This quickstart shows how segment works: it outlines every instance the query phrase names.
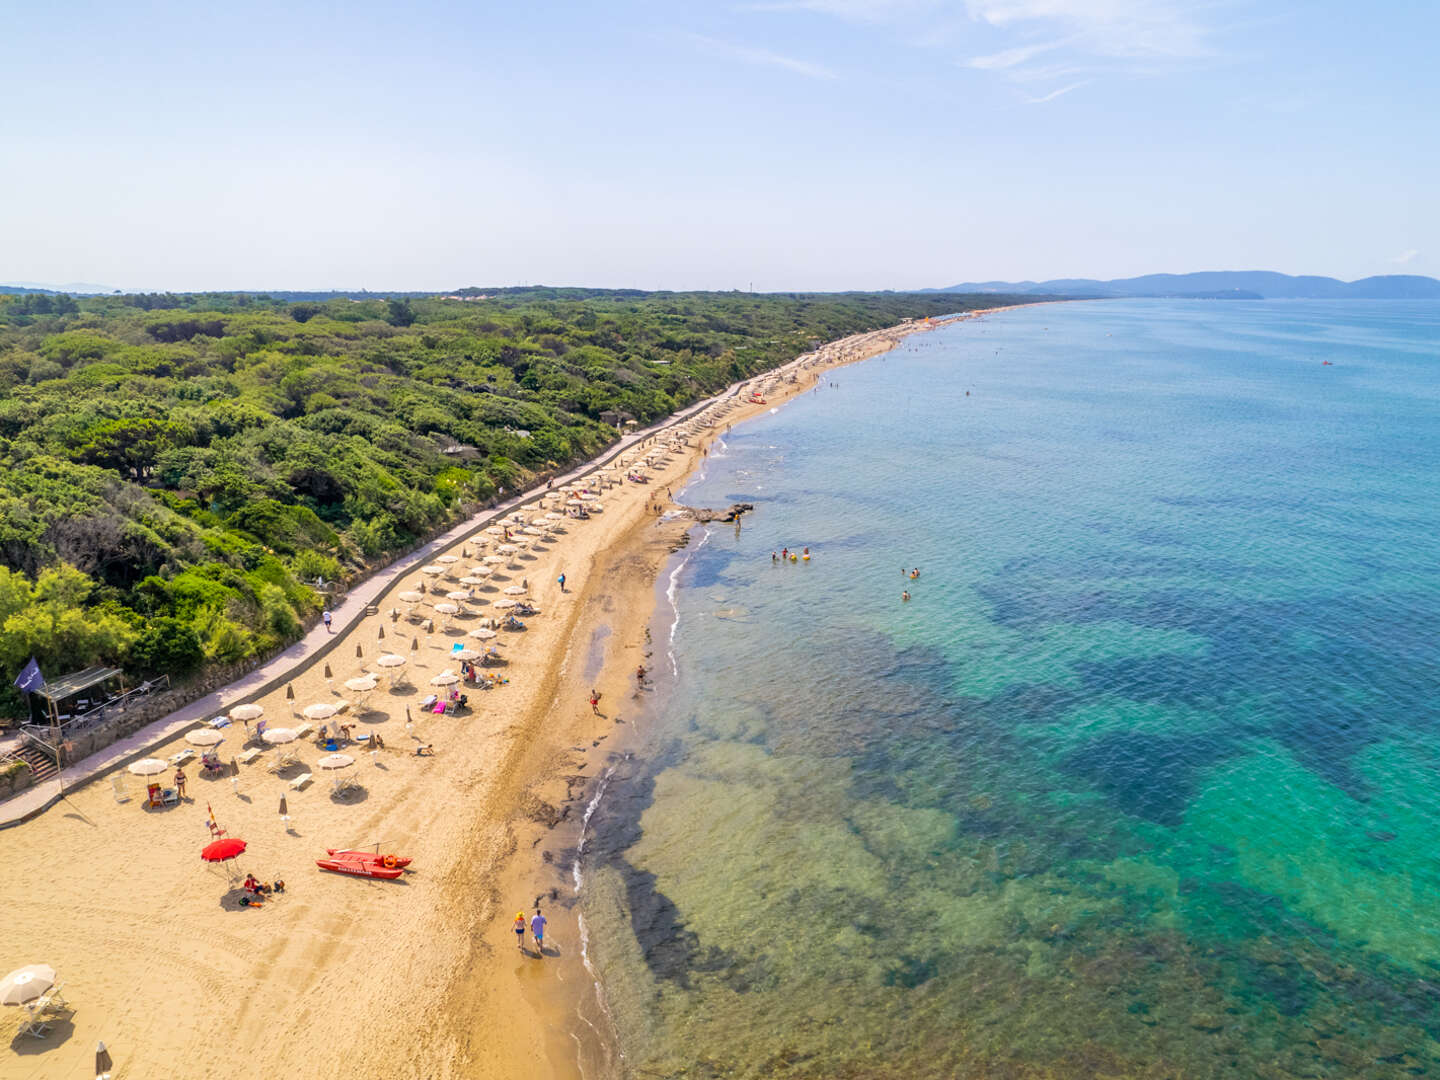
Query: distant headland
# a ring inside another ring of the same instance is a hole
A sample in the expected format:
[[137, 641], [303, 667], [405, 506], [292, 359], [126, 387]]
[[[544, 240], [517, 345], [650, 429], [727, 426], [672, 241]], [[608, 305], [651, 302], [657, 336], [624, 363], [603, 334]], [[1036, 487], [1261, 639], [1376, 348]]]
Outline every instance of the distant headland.
[[1077, 279], [1056, 279], [1037, 282], [969, 282], [923, 292], [996, 293], [1077, 297], [1151, 297], [1225, 299], [1440, 299], [1440, 280], [1418, 275], [1378, 275], [1350, 282], [1322, 276], [1293, 276], [1269, 271], [1218, 271], [1183, 274], [1157, 274], [1113, 280]]

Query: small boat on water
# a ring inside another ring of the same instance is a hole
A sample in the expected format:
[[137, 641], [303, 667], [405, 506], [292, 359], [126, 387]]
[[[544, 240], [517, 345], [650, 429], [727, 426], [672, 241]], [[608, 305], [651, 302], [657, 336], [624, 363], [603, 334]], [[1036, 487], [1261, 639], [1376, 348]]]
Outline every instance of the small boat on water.
[[369, 851], [337, 849], [327, 849], [327, 858], [317, 859], [315, 864], [322, 869], [340, 873], [390, 880], [398, 879], [410, 863], [411, 858]]

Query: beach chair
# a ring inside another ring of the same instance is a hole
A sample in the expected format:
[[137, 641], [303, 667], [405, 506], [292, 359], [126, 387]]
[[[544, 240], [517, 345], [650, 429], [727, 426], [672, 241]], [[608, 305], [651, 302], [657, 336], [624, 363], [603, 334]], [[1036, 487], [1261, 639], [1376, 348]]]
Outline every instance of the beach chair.
[[112, 790], [114, 798], [117, 803], [122, 803], [129, 801], [130, 797], [125, 789], [123, 776], [119, 772], [112, 774], [111, 780]]
[[252, 763], [255, 759], [263, 754], [262, 750], [258, 748], [251, 748], [238, 755], [237, 760], [242, 763], [247, 765]]
[[169, 763], [173, 766], [178, 766], [194, 757], [196, 752], [192, 749], [186, 748], [170, 756]]
[[53, 988], [41, 997], [34, 1005], [35, 1011], [42, 1016], [54, 1016], [64, 1013], [74, 1012], [71, 1006], [62, 993], [63, 983]]
[[159, 808], [164, 805], [162, 789], [161, 785], [157, 783], [152, 783], [147, 786], [147, 803], [150, 808]]
[[301, 724], [294, 729], [295, 733], [298, 737], [302, 738], [309, 734], [314, 730], [309, 721]]
[[179, 796], [178, 789], [174, 788], [165, 788], [162, 792], [162, 805], [178, 805], [179, 801]]
[[289, 787], [293, 790], [300, 790], [312, 780], [312, 774], [309, 772], [305, 772], [296, 777], [289, 782]]
[[26, 1035], [36, 1038], [45, 1038], [46, 1032], [50, 1029], [50, 1025], [46, 1023], [41, 1013], [34, 1005], [24, 1007], [20, 1023], [19, 1034]]

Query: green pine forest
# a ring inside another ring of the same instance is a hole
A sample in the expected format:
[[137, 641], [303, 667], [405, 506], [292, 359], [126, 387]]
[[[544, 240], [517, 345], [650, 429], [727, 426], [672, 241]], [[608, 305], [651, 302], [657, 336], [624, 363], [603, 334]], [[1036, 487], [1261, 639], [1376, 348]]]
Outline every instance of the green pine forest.
[[308, 299], [232, 294], [73, 297], [40, 293], [0, 296], [0, 627], [0, 718], [23, 712], [11, 680], [32, 654], [50, 678], [101, 661], [123, 667], [135, 678], [163, 672], [178, 676], [266, 655], [299, 636], [321, 608], [323, 598], [305, 582], [352, 579], [492, 500], [603, 450], [627, 417], [644, 426], [741, 378], [783, 363], [819, 342], [911, 318], [992, 306], [1003, 297], [909, 294], [759, 295], [736, 293], [654, 293], [532, 288], [457, 293], [462, 298], [335, 296]]

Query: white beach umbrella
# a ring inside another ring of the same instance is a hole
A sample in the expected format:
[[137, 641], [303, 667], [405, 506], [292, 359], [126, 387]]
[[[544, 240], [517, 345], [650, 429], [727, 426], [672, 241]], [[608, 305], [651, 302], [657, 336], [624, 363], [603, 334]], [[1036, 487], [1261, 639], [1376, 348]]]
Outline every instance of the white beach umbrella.
[[557, 512], [552, 511], [544, 514], [544, 519], [548, 521], [564, 521], [564, 515]]
[[7, 1005], [24, 1005], [41, 997], [55, 985], [56, 973], [52, 966], [41, 964], [32, 964], [12, 971], [0, 981], [0, 1003]]
[[333, 771], [345, 768], [354, 764], [354, 758], [349, 755], [341, 753], [335, 753], [321, 757], [316, 763], [317, 767], [326, 771]]
[[458, 556], [451, 554], [440, 555], [436, 560], [437, 563], [449, 565], [460, 561]]
[[434, 606], [434, 610], [439, 614], [444, 615], [454, 615], [459, 612], [459, 608], [456, 604], [448, 602], [442, 602]]
[[496, 631], [491, 629], [482, 627], [469, 632], [468, 636], [480, 640], [487, 640], [494, 639], [497, 635]]
[[134, 775], [143, 776], [157, 775], [169, 769], [170, 765], [167, 761], [156, 758], [146, 758], [132, 763], [127, 767], [127, 771]]
[[493, 607], [503, 610], [512, 608], [517, 605], [514, 600], [506, 598], [504, 599], [498, 599], [493, 602]]
[[408, 603], [420, 603], [423, 599], [423, 594], [417, 591], [411, 590], [406, 590], [397, 594], [397, 597], [400, 601]]
[[483, 558], [483, 562], [492, 566], [502, 564], [507, 561], [503, 556], [497, 555], [488, 555]]
[[346, 680], [344, 685], [348, 690], [359, 693], [376, 690], [377, 681], [375, 676], [366, 674]]
[[514, 554], [519, 549], [514, 542], [498, 545], [496, 550], [500, 555]]
[[479, 651], [468, 647], [465, 647], [460, 649], [454, 650], [449, 654], [449, 659], [466, 661], [477, 659], [482, 655]]
[[247, 721], [257, 719], [263, 715], [264, 709], [259, 704], [241, 704], [230, 711], [231, 720]]
[[577, 497], [582, 501], [592, 501], [598, 497], [593, 493], [588, 491], [584, 491]]
[[[265, 742], [271, 745], [281, 745], [296, 741], [298, 737], [293, 729], [283, 728], [269, 728], [263, 733], [262, 738]], [[332, 713], [327, 715], [332, 715], [334, 706], [327, 706], [332, 709]], [[318, 716], [311, 718], [324, 719]]]
[[470, 594], [464, 591], [456, 590], [446, 594], [448, 600], [460, 602], [468, 601], [470, 598]]
[[311, 720], [325, 720], [335, 715], [339, 709], [332, 703], [322, 702], [306, 706], [302, 711], [302, 715]]
[[490, 525], [484, 531], [488, 534], [494, 536], [503, 536], [505, 531], [502, 525]]
[[429, 681], [432, 686], [442, 687], [454, 685], [460, 681], [460, 677], [454, 673], [447, 670], [438, 675], [432, 677]]
[[583, 505], [582, 501], [578, 498], [570, 498], [566, 500], [566, 505], [579, 507]]
[[490, 572], [486, 567], [486, 575], [482, 575], [478, 574], [473, 571], [466, 576], [459, 579], [460, 584], [474, 587], [486, 584], [484, 578]]
[[543, 529], [532, 526], [528, 526], [524, 528], [523, 532], [527, 535], [538, 537], [545, 535], [545, 533]]
[[391, 653], [393, 654], [384, 654], [377, 658], [375, 662], [377, 666], [385, 668], [399, 668], [407, 663], [407, 658], [403, 656]]
[[442, 575], [445, 571], [445, 567], [434, 564], [430, 564], [421, 567], [420, 572], [425, 575], [430, 576], [437, 576]]
[[203, 728], [187, 732], [184, 737], [186, 741], [193, 745], [204, 747], [217, 745], [224, 741], [224, 737], [218, 730]]
[[527, 590], [522, 586], [516, 585], [512, 585], [503, 590], [505, 594], [515, 596], [524, 595]]

